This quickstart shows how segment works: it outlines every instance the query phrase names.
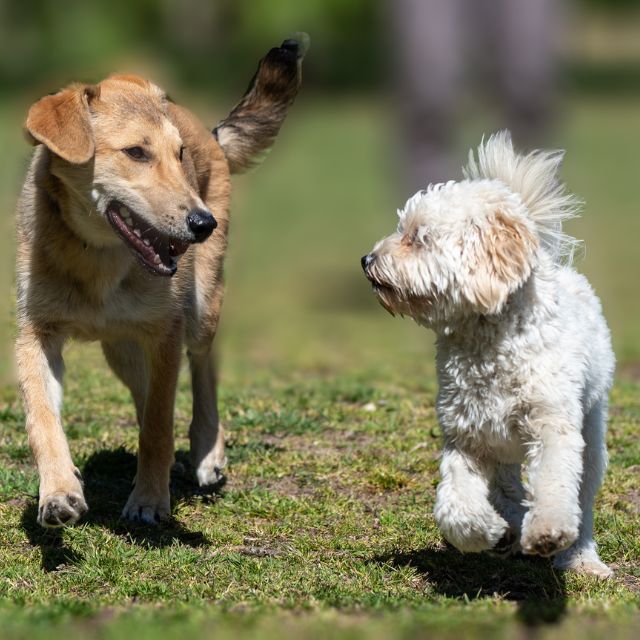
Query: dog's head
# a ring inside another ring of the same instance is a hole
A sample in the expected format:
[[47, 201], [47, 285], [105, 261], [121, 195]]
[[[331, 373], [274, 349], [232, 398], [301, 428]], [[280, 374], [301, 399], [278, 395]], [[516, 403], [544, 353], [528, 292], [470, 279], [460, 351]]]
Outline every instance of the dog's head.
[[422, 324], [436, 329], [472, 314], [485, 315], [499, 313], [510, 295], [526, 281], [534, 267], [539, 243], [535, 227], [520, 196], [498, 180], [482, 179], [436, 185], [414, 195], [398, 213], [399, 223], [396, 232], [377, 243], [372, 252], [362, 258], [362, 266], [381, 304], [393, 314], [409, 315]]
[[72, 85], [57, 93], [43, 98], [31, 107], [25, 127], [34, 141], [46, 145], [54, 155], [50, 170], [64, 184], [69, 200], [66, 207], [72, 219], [74, 231], [93, 246], [108, 246], [123, 241], [146, 267], [156, 274], [169, 276], [176, 272], [178, 259], [192, 243], [204, 241], [216, 227], [216, 221], [198, 194], [197, 185], [189, 179], [185, 144], [178, 129], [169, 116], [167, 98], [157, 86], [137, 76], [113, 76], [96, 85]]
[[[179, 121], [177, 110], [159, 87], [137, 76], [115, 75], [96, 85], [74, 84], [55, 94], [44, 97], [30, 108], [25, 127], [33, 142], [44, 144], [52, 153], [51, 171], [65, 186], [67, 210], [72, 219], [74, 229], [89, 245], [107, 246], [124, 241], [144, 266], [159, 275], [170, 276], [176, 272], [178, 259], [192, 243], [202, 242], [210, 236], [217, 224], [213, 214], [202, 200], [203, 191], [220, 194], [221, 202], [215, 203], [208, 197], [209, 206], [227, 208], [229, 174], [250, 166], [272, 143], [299, 87], [302, 47], [296, 40], [287, 40], [281, 47], [272, 49], [262, 61], [245, 97], [211, 135], [204, 131], [191, 135]], [[205, 188], [199, 184], [208, 171]], [[218, 181], [220, 189], [211, 185], [211, 181]], [[204, 135], [204, 142], [199, 142], [197, 135]], [[207, 152], [213, 146], [218, 152]]]

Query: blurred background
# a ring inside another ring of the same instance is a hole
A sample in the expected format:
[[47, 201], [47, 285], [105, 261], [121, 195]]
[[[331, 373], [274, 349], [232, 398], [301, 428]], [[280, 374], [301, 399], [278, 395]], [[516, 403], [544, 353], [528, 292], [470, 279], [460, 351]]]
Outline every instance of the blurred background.
[[29, 0], [0, 0], [0, 260], [0, 377], [4, 383], [13, 379], [14, 207], [30, 152], [20, 129], [30, 103], [72, 81], [97, 81], [113, 70], [144, 73], [213, 126], [242, 95], [261, 56], [296, 30], [310, 33], [312, 45], [305, 63], [303, 89], [268, 159], [257, 169], [234, 180], [231, 241], [227, 264], [228, 291], [222, 325], [223, 374], [312, 371], [329, 375], [338, 368], [402, 373], [404, 367], [431, 372], [433, 336], [406, 320], [390, 318], [376, 303], [360, 270], [359, 258], [396, 226], [396, 211], [414, 191], [432, 181], [458, 177], [468, 149], [477, 146], [483, 134], [509, 126], [519, 147], [561, 146], [568, 150], [563, 172], [569, 187], [587, 202], [583, 217], [570, 223], [569, 231], [586, 242], [575, 266], [587, 274], [602, 299], [611, 327], [622, 374], [640, 377], [640, 251], [640, 1], [631, 0], [233, 0]]

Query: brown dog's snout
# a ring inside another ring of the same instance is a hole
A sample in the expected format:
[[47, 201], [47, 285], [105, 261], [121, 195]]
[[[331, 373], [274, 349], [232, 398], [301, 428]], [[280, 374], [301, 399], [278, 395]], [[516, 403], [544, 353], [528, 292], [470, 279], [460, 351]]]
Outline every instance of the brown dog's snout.
[[208, 238], [217, 226], [217, 222], [213, 216], [208, 210], [195, 208], [191, 210], [188, 214], [186, 219], [188, 228], [194, 235], [195, 242], [199, 243], [202, 242]]

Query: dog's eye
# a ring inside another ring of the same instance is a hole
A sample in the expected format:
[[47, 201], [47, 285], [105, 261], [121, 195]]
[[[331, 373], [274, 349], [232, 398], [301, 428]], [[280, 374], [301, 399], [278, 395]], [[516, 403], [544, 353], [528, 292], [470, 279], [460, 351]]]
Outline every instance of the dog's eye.
[[183, 159], [184, 147], [184, 146], [181, 146], [179, 152], [179, 160], [181, 163]]
[[125, 153], [131, 158], [135, 160], [141, 161], [149, 159], [145, 151], [142, 147], [138, 146], [134, 146], [127, 148], [123, 149], [124, 153]]

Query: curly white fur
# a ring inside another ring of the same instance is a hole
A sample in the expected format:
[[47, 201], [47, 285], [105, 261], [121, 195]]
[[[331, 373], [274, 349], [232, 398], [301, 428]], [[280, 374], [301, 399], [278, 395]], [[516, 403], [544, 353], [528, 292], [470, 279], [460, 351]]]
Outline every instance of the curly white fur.
[[508, 132], [501, 132], [480, 146], [477, 160], [471, 155], [465, 181], [433, 186], [413, 196], [399, 214], [398, 231], [379, 242], [362, 263], [381, 303], [392, 313], [407, 314], [437, 333], [437, 366], [440, 385], [437, 408], [445, 439], [434, 515], [444, 536], [461, 551], [502, 550], [556, 557], [554, 565], [607, 577], [613, 572], [599, 559], [593, 539], [593, 502], [603, 477], [607, 459], [604, 441], [608, 395], [615, 367], [610, 335], [598, 300], [586, 279], [564, 263], [576, 242], [562, 232], [562, 221], [577, 214], [578, 201], [566, 192], [557, 175], [562, 154], [545, 152], [516, 155]]

